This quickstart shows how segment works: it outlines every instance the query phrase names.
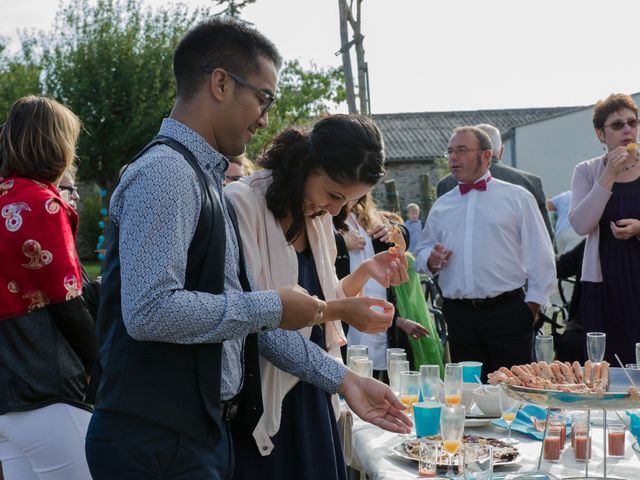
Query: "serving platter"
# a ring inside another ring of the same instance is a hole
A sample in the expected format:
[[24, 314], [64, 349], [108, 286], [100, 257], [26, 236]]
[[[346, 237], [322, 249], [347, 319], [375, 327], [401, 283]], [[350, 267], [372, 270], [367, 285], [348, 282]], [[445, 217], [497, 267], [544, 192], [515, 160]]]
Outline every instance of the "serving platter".
[[[502, 384], [509, 396], [523, 402], [551, 408], [589, 409], [619, 410], [640, 408], [640, 395], [629, 392], [630, 383], [622, 368], [609, 367], [609, 387], [607, 392], [600, 393], [565, 392], [554, 390], [549, 390]], [[640, 386], [640, 370], [627, 370], [636, 386]]]
[[[517, 463], [520, 455], [518, 450], [514, 447], [494, 438], [490, 438], [473, 435], [464, 435], [463, 444], [470, 443], [488, 443], [494, 446], [494, 465], [511, 465]], [[424, 441], [434, 443], [440, 443], [439, 437], [427, 437], [419, 439], [415, 438], [406, 439], [390, 447], [391, 451], [396, 455], [405, 459], [418, 462], [419, 442]], [[448, 457], [446, 452], [442, 451], [438, 465], [443, 466], [448, 466]], [[457, 466], [460, 461], [460, 456], [458, 452], [453, 456], [452, 465]]]

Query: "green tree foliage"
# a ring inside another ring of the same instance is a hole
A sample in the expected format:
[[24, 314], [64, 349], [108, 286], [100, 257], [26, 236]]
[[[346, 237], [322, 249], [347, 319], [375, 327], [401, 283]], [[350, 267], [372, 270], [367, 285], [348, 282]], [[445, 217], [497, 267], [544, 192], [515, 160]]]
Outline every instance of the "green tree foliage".
[[103, 232], [98, 223], [102, 217], [100, 211], [102, 207], [102, 200], [98, 194], [94, 193], [86, 195], [82, 195], [79, 207], [80, 222], [76, 244], [78, 254], [81, 259], [96, 259], [95, 251], [97, 246], [98, 238]]
[[313, 65], [308, 71], [303, 68], [298, 60], [286, 62], [281, 72], [275, 106], [269, 114], [269, 125], [267, 129], [259, 130], [247, 150], [249, 157], [254, 158], [262, 151], [266, 142], [286, 128], [294, 126], [301, 127], [307, 126], [320, 117], [328, 113], [331, 106], [336, 106], [345, 101], [345, 93], [343, 75], [341, 67], [323, 69]]
[[74, 0], [58, 11], [54, 32], [42, 41], [47, 46], [43, 58], [46, 91], [70, 107], [81, 119], [86, 130], [79, 143], [79, 178], [93, 181], [110, 191], [117, 177], [119, 168], [136, 154], [157, 131], [162, 118], [169, 114], [175, 95], [175, 84], [172, 71], [172, 51], [186, 30], [204, 16], [206, 11], [200, 9], [191, 12], [182, 4], [156, 10], [143, 10], [140, 0], [99, 0], [95, 3], [88, 0]]
[[24, 35], [21, 39], [22, 47], [19, 53], [12, 55], [6, 54], [6, 47], [7, 43], [6, 39], [0, 37], [0, 124], [4, 121], [12, 104], [19, 98], [28, 95], [36, 95], [41, 93], [40, 77], [41, 71], [38, 60], [34, 52], [36, 44], [33, 38]]

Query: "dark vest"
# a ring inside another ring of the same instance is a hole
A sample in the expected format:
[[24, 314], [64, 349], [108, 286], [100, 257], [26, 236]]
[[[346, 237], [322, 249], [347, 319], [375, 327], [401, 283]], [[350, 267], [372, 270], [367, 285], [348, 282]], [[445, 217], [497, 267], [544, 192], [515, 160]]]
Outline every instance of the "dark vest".
[[[220, 396], [222, 343], [188, 345], [133, 340], [128, 334], [122, 319], [120, 291], [121, 287], [119, 252], [119, 228], [112, 223], [109, 228], [109, 238], [104, 270], [97, 326], [99, 341], [99, 374], [95, 403], [96, 409], [119, 412], [143, 418], [178, 431], [205, 443], [217, 444], [221, 425], [221, 413]], [[221, 294], [224, 290], [224, 262], [226, 238], [224, 216], [214, 186], [202, 171], [192, 153], [180, 143], [168, 137], [157, 136], [132, 161], [136, 160], [151, 147], [158, 144], [164, 144], [181, 153], [198, 177], [201, 195], [201, 210], [194, 236], [188, 251], [184, 290]], [[254, 333], [247, 338], [244, 358], [249, 386], [255, 391], [257, 380], [259, 405], [252, 408], [253, 418], [261, 416], [262, 410], [257, 361], [257, 342]], [[245, 271], [240, 241], [240, 279], [244, 290], [250, 290]], [[230, 212], [235, 225], [235, 218], [230, 207]]]

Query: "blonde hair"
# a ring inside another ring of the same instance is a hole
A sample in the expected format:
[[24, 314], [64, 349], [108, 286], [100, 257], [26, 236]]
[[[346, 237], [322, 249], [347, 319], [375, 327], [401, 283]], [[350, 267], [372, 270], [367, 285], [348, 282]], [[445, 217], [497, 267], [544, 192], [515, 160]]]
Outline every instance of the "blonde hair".
[[358, 222], [366, 231], [370, 231], [375, 226], [380, 223], [384, 223], [384, 218], [378, 210], [372, 195], [369, 191], [365, 196], [361, 197], [352, 208], [351, 211], [356, 215]]
[[379, 211], [383, 218], [392, 223], [400, 225], [404, 224], [404, 219], [398, 214], [394, 212], [381, 210], [383, 211]]
[[406, 211], [409, 212], [414, 211], [418, 213], [420, 212], [420, 207], [415, 203], [408, 203], [406, 207]]
[[255, 172], [256, 168], [254, 162], [250, 160], [246, 153], [243, 153], [237, 156], [231, 156], [227, 157], [229, 162], [240, 166], [243, 170], [245, 176], [250, 175]]
[[18, 99], [11, 107], [4, 127], [0, 133], [0, 176], [6, 177], [13, 174], [23, 177], [47, 181], [55, 183], [73, 163], [76, 156], [76, 145], [81, 127], [80, 119], [67, 107], [50, 98], [38, 96], [29, 96]]

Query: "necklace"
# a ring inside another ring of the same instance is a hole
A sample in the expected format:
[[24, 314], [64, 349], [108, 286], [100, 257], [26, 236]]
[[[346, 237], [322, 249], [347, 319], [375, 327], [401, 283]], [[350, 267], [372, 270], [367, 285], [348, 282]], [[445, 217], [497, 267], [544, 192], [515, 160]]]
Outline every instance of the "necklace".
[[640, 162], [640, 160], [636, 159], [633, 163], [633, 164], [629, 166], [624, 168], [624, 171], [627, 171], [637, 166]]

